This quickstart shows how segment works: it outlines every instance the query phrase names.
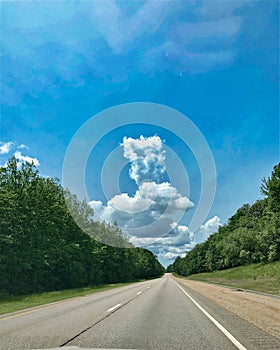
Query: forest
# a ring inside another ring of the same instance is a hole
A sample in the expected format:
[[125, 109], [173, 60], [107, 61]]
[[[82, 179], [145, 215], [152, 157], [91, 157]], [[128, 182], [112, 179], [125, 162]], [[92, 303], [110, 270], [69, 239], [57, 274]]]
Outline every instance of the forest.
[[245, 204], [229, 219], [227, 224], [219, 228], [218, 232], [214, 233], [204, 242], [196, 245], [194, 249], [187, 253], [185, 257], [177, 257], [173, 264], [168, 266], [167, 271], [176, 273], [183, 276], [187, 276], [195, 273], [215, 271], [254, 263], [280, 261], [280, 162], [274, 168], [270, 177], [262, 179], [260, 190], [264, 198], [251, 205]]
[[[164, 269], [151, 252], [145, 249], [132, 247], [117, 226], [96, 222], [92, 218], [93, 210], [84, 202], [80, 202], [76, 196], [63, 189], [58, 179], [40, 176], [38, 169], [34, 165], [27, 162], [23, 163], [19, 166], [17, 159], [13, 157], [0, 170], [0, 295], [17, 295], [97, 285], [101, 284], [123, 282], [156, 277], [163, 275]], [[117, 242], [120, 249], [100, 242], [94, 238], [102, 237], [102, 242]], [[76, 214], [75, 221], [68, 211], [69, 205], [74, 206]], [[79, 226], [75, 223], [79, 220]]]

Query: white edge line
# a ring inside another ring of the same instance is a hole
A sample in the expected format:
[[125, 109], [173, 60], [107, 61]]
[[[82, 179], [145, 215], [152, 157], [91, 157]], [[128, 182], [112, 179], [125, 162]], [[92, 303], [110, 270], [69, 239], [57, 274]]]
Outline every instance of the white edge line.
[[232, 334], [228, 331], [212, 316], [186, 292], [177, 282], [173, 280], [178, 287], [203, 313], [208, 317], [225, 336], [240, 350], [247, 350]]
[[120, 307], [122, 304], [118, 304], [114, 306], [107, 310], [107, 312], [110, 312]]

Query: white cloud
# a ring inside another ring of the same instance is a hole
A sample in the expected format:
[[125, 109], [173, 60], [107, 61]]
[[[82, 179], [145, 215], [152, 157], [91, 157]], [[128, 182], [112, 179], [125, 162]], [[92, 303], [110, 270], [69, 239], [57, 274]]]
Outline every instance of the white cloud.
[[202, 225], [201, 226], [197, 233], [196, 231], [196, 236], [198, 236], [199, 241], [204, 241], [213, 233], [217, 232], [220, 226], [222, 226], [220, 219], [218, 216], [215, 216], [211, 218], [204, 224]]
[[186, 253], [193, 249], [197, 243], [197, 235], [200, 235], [201, 241], [205, 241], [211, 234], [217, 232], [221, 225], [219, 216], [215, 216], [210, 219], [203, 225], [202, 225], [198, 231], [194, 233], [189, 230], [187, 226], [178, 226], [174, 222], [171, 227], [177, 229], [178, 235], [167, 237], [162, 238], [164, 239], [145, 239], [147, 238], [138, 239], [134, 237], [131, 241], [137, 245], [151, 249], [158, 257], [161, 263], [166, 266], [173, 262], [178, 256], [183, 257], [187, 254]]
[[119, 195], [114, 196], [109, 202], [108, 204], [115, 208], [117, 210], [128, 213], [137, 213], [142, 212], [145, 210], [149, 209], [153, 202], [151, 199], [146, 199], [142, 197], [139, 195], [139, 191], [137, 191], [135, 196], [134, 197], [130, 197], [127, 193], [123, 193]]
[[175, 254], [171, 252], [163, 252], [165, 253], [161, 253], [157, 256], [159, 256], [159, 258], [167, 260], [171, 260], [177, 257], [177, 254]]
[[166, 266], [172, 262], [175, 258], [179, 256], [184, 257], [187, 252], [194, 248], [196, 244], [193, 232], [189, 231], [189, 227], [182, 225], [178, 225], [175, 223], [173, 223], [170, 225], [172, 229], [166, 237], [138, 237], [134, 236], [130, 238], [130, 242], [135, 245], [146, 248], [150, 250], [157, 255], [161, 263]]
[[[18, 147], [16, 142], [14, 142], [8, 141], [10, 142], [0, 142], [0, 155], [8, 155], [12, 150], [17, 149], [21, 150], [24, 149], [28, 149], [28, 146], [24, 144], [20, 144]], [[39, 160], [37, 158], [33, 158], [29, 156], [25, 156], [20, 152], [22, 151], [17, 151], [13, 154], [18, 161], [18, 166], [19, 166], [24, 162], [32, 163], [33, 162], [35, 166], [39, 166], [40, 164]], [[6, 167], [8, 163], [7, 157], [2, 164], [0, 164], [2, 167]]]
[[[132, 198], [126, 193], [119, 194], [110, 199], [104, 207], [100, 201], [92, 201], [88, 203], [95, 211], [95, 218], [101, 221], [116, 222], [127, 231], [128, 234], [135, 231], [134, 229], [138, 229], [138, 235], [141, 237], [148, 235], [151, 237], [158, 237], [162, 232], [166, 233], [175, 229], [174, 224], [174, 217], [177, 217], [178, 213], [183, 213], [193, 207], [193, 203], [186, 197], [181, 195], [176, 189], [166, 182], [159, 184], [152, 182], [143, 182]], [[148, 233], [146, 226], [154, 223], [152, 227], [150, 225]], [[179, 233], [180, 226], [176, 227]]]
[[151, 211], [162, 213], [164, 211], [167, 213], [172, 213], [175, 211], [186, 211], [194, 206], [192, 202], [185, 196], [183, 196], [178, 192], [176, 188], [172, 187], [169, 182], [165, 182], [158, 184], [154, 182], [144, 182], [139, 186], [139, 190], [136, 192], [136, 196], [138, 196], [144, 200], [148, 200], [151, 201]]
[[188, 227], [183, 225], [179, 225], [172, 229], [171, 230], [167, 236], [163, 237], [138, 237], [134, 236], [130, 238], [131, 243], [136, 244], [134, 245], [145, 247], [153, 245], [168, 246], [177, 246], [177, 248], [183, 245], [188, 244], [194, 241], [194, 233], [190, 232]]
[[8, 142], [0, 142], [0, 154], [8, 154], [12, 149], [14, 145], [14, 142], [10, 142], [12, 141]]
[[28, 146], [24, 144], [20, 144], [17, 148], [18, 149], [28, 149]]
[[210, 234], [216, 232], [221, 225], [220, 220], [221, 219], [217, 216], [214, 216], [214, 217], [208, 220], [205, 224], [201, 226], [201, 230]]
[[183, 258], [186, 254], [187, 253], [195, 247], [196, 243], [197, 242], [192, 241], [181, 246], [162, 246], [159, 250], [158, 252], [154, 251], [157, 255], [159, 259], [160, 262], [165, 266], [169, 265], [171, 263], [179, 256]]
[[122, 144], [124, 152], [124, 157], [131, 162], [130, 177], [139, 185], [142, 181], [149, 180], [158, 182], [162, 182], [161, 181], [166, 169], [165, 166], [165, 152], [162, 141], [159, 136], [154, 136], [146, 138], [142, 136], [138, 139], [134, 139], [130, 137], [129, 138], [125, 137]]
[[181, 194], [168, 182], [162, 182], [161, 179], [166, 169], [165, 159], [166, 155], [163, 142], [159, 136], [144, 137], [142, 136], [138, 139], [125, 137], [122, 144], [124, 157], [130, 161], [130, 177], [137, 183], [138, 187], [133, 197], [126, 193], [122, 193], [117, 195], [112, 198], [104, 205], [99, 201], [90, 201], [89, 204], [94, 210], [94, 218], [100, 221], [113, 222], [117, 222], [127, 236], [130, 237], [131, 242], [138, 246], [148, 247], [154, 249], [159, 247], [176, 246], [188, 244], [194, 240], [193, 234], [189, 231], [188, 227], [177, 223], [181, 219], [185, 212], [192, 208], [194, 205], [189, 198]]
[[16, 151], [14, 155], [19, 161], [19, 163], [26, 162], [27, 162], [31, 164], [32, 162], [35, 166], [39, 166], [40, 164], [39, 160], [37, 158], [33, 158], [29, 156], [24, 156], [20, 151]]
[[[167, 247], [166, 249], [162, 249], [157, 255], [160, 261], [165, 265], [166, 265], [166, 261], [169, 264], [177, 258], [178, 256], [183, 257], [185, 256], [187, 252], [191, 250], [194, 246], [190, 245], [192, 246], [184, 246], [180, 249], [176, 249], [175, 252], [172, 247]], [[173, 250], [174, 252], [171, 251]]]
[[103, 209], [103, 205], [101, 201], [91, 200], [93, 201], [91, 201], [88, 203], [94, 211], [98, 212], [98, 213], [102, 211]]
[[[129, 239], [132, 244], [149, 249], [156, 254], [162, 263], [166, 265], [171, 262], [178, 256], [183, 256], [197, 244], [196, 238], [197, 234], [190, 231], [188, 226], [179, 223], [178, 215], [186, 212], [194, 206], [190, 199], [180, 193], [168, 182], [160, 181], [166, 169], [166, 155], [163, 143], [159, 136], [144, 137], [142, 136], [138, 139], [134, 139], [130, 137], [125, 137], [122, 144], [123, 150], [123, 156], [130, 161], [130, 176], [137, 184], [138, 188], [132, 197], [127, 193], [121, 193], [108, 200], [105, 205], [100, 201], [94, 200], [88, 203], [94, 210], [94, 215], [95, 219], [112, 223], [117, 222]], [[201, 226], [199, 232], [205, 239], [219, 228], [220, 224], [220, 220], [216, 215]]]

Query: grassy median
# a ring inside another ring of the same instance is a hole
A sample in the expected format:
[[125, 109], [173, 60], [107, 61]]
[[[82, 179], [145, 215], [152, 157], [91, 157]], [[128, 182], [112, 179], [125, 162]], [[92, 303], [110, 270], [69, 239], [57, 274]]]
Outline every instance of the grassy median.
[[187, 279], [207, 282], [239, 288], [244, 289], [252, 290], [271, 294], [280, 295], [280, 262], [274, 262], [272, 263], [263, 263], [255, 264], [228, 269], [220, 271], [215, 271], [213, 272], [196, 274], [188, 276]]
[[115, 288], [121, 287], [135, 282], [113, 284], [109, 284], [91, 287], [64, 290], [48, 292], [41, 293], [28, 295], [18, 296], [4, 296], [0, 297], [0, 315], [28, 308], [50, 303], [59, 301], [71, 298], [84, 296], [90, 294]]

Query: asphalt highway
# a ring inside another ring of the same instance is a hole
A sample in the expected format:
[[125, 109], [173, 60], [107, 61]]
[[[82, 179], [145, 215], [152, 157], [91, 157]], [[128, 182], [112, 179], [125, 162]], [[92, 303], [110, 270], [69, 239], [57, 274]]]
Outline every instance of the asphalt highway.
[[137, 283], [123, 287], [78, 298], [71, 299], [0, 316], [0, 350], [61, 348], [68, 349], [82, 348], [93, 349], [133, 349], [174, 350], [178, 349], [213, 350], [239, 350], [280, 349], [278, 340], [261, 331], [244, 320], [202, 297], [174, 281], [171, 275], [167, 274], [161, 278]]

